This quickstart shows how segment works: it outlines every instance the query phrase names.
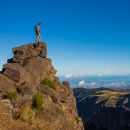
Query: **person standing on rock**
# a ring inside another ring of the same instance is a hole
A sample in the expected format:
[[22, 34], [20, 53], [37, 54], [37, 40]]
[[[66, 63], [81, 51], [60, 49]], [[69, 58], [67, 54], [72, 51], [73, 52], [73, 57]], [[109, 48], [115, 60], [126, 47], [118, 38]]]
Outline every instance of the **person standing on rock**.
[[41, 37], [40, 30], [41, 23], [38, 23], [37, 26], [34, 27], [36, 35], [36, 46], [39, 46]]

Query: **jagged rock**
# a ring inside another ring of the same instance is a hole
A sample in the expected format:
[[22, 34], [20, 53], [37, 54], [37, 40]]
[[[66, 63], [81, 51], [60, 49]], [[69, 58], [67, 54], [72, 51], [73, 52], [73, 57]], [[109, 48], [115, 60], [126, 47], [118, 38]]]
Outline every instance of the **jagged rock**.
[[[25, 94], [27, 95], [23, 94], [25, 95], [20, 95], [16, 98], [18, 99], [16, 99], [12, 101], [11, 100], [13, 107], [18, 109], [23, 106], [31, 106], [32, 104], [32, 97], [33, 96], [29, 95]], [[15, 110], [15, 109], [14, 108], [14, 110]]]
[[17, 63], [8, 63], [4, 65], [3, 68], [2, 74], [6, 75], [8, 77], [13, 80], [17, 82], [26, 83], [24, 82], [29, 83], [33, 83], [33, 82], [35, 78], [35, 76], [34, 78], [32, 74], [31, 76], [31, 72], [30, 74], [26, 69], [22, 67]]
[[64, 80], [63, 85], [66, 86], [68, 93], [67, 91], [68, 95], [68, 96], [73, 95], [73, 91], [70, 86], [70, 83], [66, 81], [65, 82]]
[[16, 90], [15, 86], [15, 82], [6, 76], [1, 74], [0, 75], [0, 95], [3, 94], [3, 96], [6, 92], [15, 91]]
[[46, 58], [47, 57], [47, 53], [46, 44], [44, 43], [40, 43], [40, 46], [36, 47], [35, 46], [34, 42], [33, 44], [29, 44], [18, 47], [12, 49], [13, 53], [14, 53], [13, 62], [17, 62], [23, 64], [23, 62], [27, 59], [29, 59], [33, 57], [37, 57], [38, 56], [42, 58]]
[[[47, 52], [45, 43], [41, 43], [39, 47], [35, 47], [34, 44], [29, 44], [14, 48], [13, 49], [14, 56], [4, 65], [2, 71], [0, 75], [0, 127], [1, 130], [43, 130], [41, 129], [48, 130], [84, 130], [82, 122], [78, 116], [76, 106], [75, 99], [71, 88], [68, 82], [60, 82], [58, 77], [55, 76], [56, 70], [52, 64], [51, 59], [47, 58]], [[1, 103], [3, 100], [3, 96], [8, 92], [12, 92], [7, 96], [10, 100], [9, 106], [12, 106], [11, 109], [9, 108], [7, 116], [4, 118], [3, 114], [8, 108], [6, 103]], [[35, 108], [33, 104], [34, 102], [34, 97], [37, 98], [35, 101], [36, 102], [41, 105], [39, 109]], [[21, 120], [20, 116], [21, 114], [24, 119], [29, 119], [29, 121]], [[47, 79], [47, 84], [44, 84], [43, 79]], [[34, 113], [36, 116], [32, 118], [31, 113]], [[55, 88], [51, 87], [54, 83]], [[6, 122], [8, 125], [8, 127], [5, 126]], [[21, 112], [21, 108], [25, 108], [22, 110]], [[39, 95], [36, 96], [37, 92]], [[28, 117], [23, 117], [24, 116], [30, 116]], [[10, 123], [11, 120], [11, 125]]]
[[34, 59], [29, 59], [25, 66], [23, 67], [34, 76], [36, 77], [34, 78], [38, 81], [39, 81], [45, 78], [46, 77], [47, 77], [53, 80], [54, 74], [55, 76], [56, 71], [52, 65], [51, 62], [51, 60], [47, 58], [40, 59], [38, 58], [32, 58]]
[[63, 90], [62, 88], [60, 95], [61, 93], [60, 98], [60, 102], [65, 103], [67, 103], [68, 99], [68, 96], [66, 92], [67, 92], [65, 88]]
[[54, 92], [55, 93], [53, 89], [51, 89], [46, 85], [40, 84], [39, 86], [39, 90], [43, 93], [47, 95], [54, 96]]
[[[11, 78], [11, 79], [16, 81], [20, 81], [20, 71], [19, 73], [20, 69], [21, 65], [20, 67], [19, 64], [14, 65], [12, 64], [5, 64], [3, 68], [3, 69], [2, 73], [7, 76]], [[15, 67], [15, 68], [14, 69], [14, 67]]]
[[66, 81], [64, 81], [63, 84], [65, 86], [69, 86], [70, 88], [70, 83]]
[[56, 82], [58, 84], [60, 82], [58, 77], [56, 76], [54, 76], [54, 82]]
[[18, 85], [17, 90], [18, 92], [23, 95], [33, 95], [36, 90], [36, 89], [31, 86], [27, 85], [28, 84], [24, 84], [19, 86]]

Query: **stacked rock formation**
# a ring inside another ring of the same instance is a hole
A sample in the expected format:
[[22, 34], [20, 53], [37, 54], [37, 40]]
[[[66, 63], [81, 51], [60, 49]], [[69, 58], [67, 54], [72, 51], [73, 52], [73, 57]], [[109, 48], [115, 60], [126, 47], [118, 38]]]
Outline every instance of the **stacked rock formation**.
[[13, 58], [9, 59], [8, 62], [4, 65], [2, 70], [0, 74], [0, 129], [3, 130], [84, 130], [82, 121], [77, 114], [77, 110], [74, 96], [72, 91], [68, 82], [61, 83], [56, 75], [55, 77], [56, 71], [51, 62], [51, 59], [47, 58], [47, 49], [45, 43], [41, 43], [39, 47], [36, 47], [33, 43], [17, 47], [12, 49], [14, 54]]

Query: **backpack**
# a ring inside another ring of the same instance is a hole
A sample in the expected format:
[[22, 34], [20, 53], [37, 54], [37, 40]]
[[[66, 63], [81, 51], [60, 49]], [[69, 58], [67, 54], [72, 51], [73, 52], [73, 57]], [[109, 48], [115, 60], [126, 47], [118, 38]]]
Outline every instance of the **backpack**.
[[34, 26], [34, 31], [37, 35], [38, 33], [37, 26]]

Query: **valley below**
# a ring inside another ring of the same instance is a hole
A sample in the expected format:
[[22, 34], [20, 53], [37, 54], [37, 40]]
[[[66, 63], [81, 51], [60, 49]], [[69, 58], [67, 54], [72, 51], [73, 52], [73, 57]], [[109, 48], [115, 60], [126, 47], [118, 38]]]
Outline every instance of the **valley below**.
[[130, 90], [117, 90], [106, 88], [90, 88], [92, 89], [87, 88], [83, 88], [79, 87], [81, 88], [74, 88], [73, 91], [76, 98], [77, 106], [78, 111], [79, 115], [83, 120], [85, 128], [85, 130], [130, 130]]

